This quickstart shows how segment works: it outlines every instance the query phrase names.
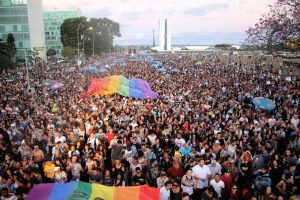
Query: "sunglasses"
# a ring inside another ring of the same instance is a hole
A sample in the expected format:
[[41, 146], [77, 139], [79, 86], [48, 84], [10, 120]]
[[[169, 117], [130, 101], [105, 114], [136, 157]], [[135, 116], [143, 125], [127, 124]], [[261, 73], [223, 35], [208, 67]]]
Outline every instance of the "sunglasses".
[[233, 188], [231, 189], [238, 189], [235, 187]]
[[177, 187], [179, 186], [176, 184], [172, 186]]

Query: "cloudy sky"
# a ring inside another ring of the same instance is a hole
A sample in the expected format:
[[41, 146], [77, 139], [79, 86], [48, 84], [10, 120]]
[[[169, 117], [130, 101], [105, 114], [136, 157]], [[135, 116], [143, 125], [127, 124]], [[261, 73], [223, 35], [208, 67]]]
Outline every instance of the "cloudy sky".
[[79, 8], [83, 14], [88, 17], [107, 17], [119, 23], [120, 25], [122, 37], [117, 39], [116, 43], [122, 45], [132, 45], [136, 44], [143, 45], [148, 45], [152, 44], [152, 32], [154, 27], [156, 34], [156, 44], [158, 41], [158, 21], [162, 18], [167, 18], [172, 32], [172, 44], [187, 44], [210, 45], [220, 43], [240, 44], [245, 38], [245, 30], [250, 26], [256, 23], [262, 14], [268, 11], [268, 5], [273, 4], [276, 0], [67, 0], [44, 0], [43, 5], [45, 10], [54, 10], [75, 9]]

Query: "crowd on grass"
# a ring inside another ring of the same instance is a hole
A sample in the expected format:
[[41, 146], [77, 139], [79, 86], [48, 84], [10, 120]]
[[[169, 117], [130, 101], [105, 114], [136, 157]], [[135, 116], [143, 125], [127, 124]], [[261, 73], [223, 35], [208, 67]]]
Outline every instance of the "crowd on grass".
[[[27, 82], [25, 69], [1, 71], [0, 80], [0, 177], [1, 200], [23, 199], [37, 183], [66, 183], [72, 181], [81, 181], [112, 186], [134, 186], [145, 185], [160, 188], [160, 200], [210, 200], [214, 199], [229, 200], [293, 200], [300, 199], [300, 131], [299, 126], [300, 84], [297, 74], [289, 74], [292, 80], [286, 80], [282, 69], [273, 67], [271, 62], [262, 68], [261, 63], [235, 62], [231, 58], [222, 59], [216, 54], [206, 55], [187, 53], [156, 55], [155, 59], [162, 62], [165, 72], [160, 71], [145, 60], [132, 61], [124, 56], [127, 66], [115, 65], [103, 73], [84, 72], [77, 70], [71, 72], [66, 70], [58, 63], [50, 62], [40, 70], [30, 70], [30, 88]], [[128, 78], [140, 78], [149, 82], [153, 91], [158, 93], [158, 99], [135, 99], [118, 95], [100, 96], [94, 95], [81, 99], [79, 95], [86, 91], [92, 78], [103, 78], [112, 75], [122, 75]], [[277, 106], [272, 110], [264, 110], [253, 105], [252, 98], [261, 96], [272, 100]], [[50, 79], [63, 83], [65, 87], [58, 89], [53, 89], [41, 83]], [[94, 64], [98, 60], [90, 58], [87, 64]]]

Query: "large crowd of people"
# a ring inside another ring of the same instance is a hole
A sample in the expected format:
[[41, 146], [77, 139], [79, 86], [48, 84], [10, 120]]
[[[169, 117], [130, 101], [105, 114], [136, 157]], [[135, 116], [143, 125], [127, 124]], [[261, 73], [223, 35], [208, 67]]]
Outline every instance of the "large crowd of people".
[[[256, 199], [263, 200], [300, 199], [300, 131], [299, 126], [300, 82], [295, 74], [289, 74], [292, 80], [286, 80], [281, 68], [276, 69], [270, 64], [262, 68], [261, 63], [235, 62], [229, 58], [225, 60], [214, 54], [206, 55], [187, 53], [154, 55], [154, 58], [163, 62], [166, 72], [162, 72], [146, 61], [132, 61], [126, 58], [126, 66], [117, 65], [110, 67], [106, 73], [96, 73], [77, 71], [71, 72], [64, 69], [61, 64], [50, 62], [40, 70], [31, 70], [28, 88], [25, 69], [2, 71], [0, 79], [0, 161], [0, 181], [1, 199], [23, 199], [34, 185], [42, 183], [64, 183], [72, 181], [82, 181], [110, 186], [132, 186], [145, 185], [160, 188], [160, 200], [209, 200], [216, 199], [233, 200]], [[149, 82], [153, 91], [158, 93], [158, 99], [135, 99], [118, 95], [100, 96], [92, 95], [82, 100], [79, 95], [86, 91], [91, 79], [106, 77], [112, 75], [123, 75], [128, 78], [140, 78]], [[255, 107], [252, 103], [252, 98], [261, 96], [268, 98], [276, 104], [276, 108], [270, 111]], [[64, 84], [63, 88], [53, 89], [42, 84], [47, 79], [56, 80]], [[96, 63], [98, 59], [89, 59], [88, 64]]]

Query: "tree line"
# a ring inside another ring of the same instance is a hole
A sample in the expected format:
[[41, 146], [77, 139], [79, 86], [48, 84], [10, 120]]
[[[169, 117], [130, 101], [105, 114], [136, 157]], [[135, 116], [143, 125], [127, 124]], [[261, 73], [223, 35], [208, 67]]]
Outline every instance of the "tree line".
[[9, 33], [7, 37], [6, 41], [1, 41], [0, 39], [0, 68], [8, 68], [12, 66], [14, 62], [14, 58], [16, 53], [15, 41], [14, 37], [12, 33]]
[[[60, 28], [61, 32], [61, 41], [64, 47], [62, 51], [62, 56], [69, 58], [74, 58], [78, 52], [77, 53], [78, 43], [78, 37], [79, 35], [79, 43], [80, 55], [84, 54], [85, 55], [89, 56], [93, 54], [93, 47], [95, 54], [108, 53], [114, 51], [113, 41], [115, 37], [121, 37], [120, 28], [119, 24], [107, 18], [92, 18], [88, 20], [84, 17], [78, 17], [76, 18], [71, 18], [64, 20]], [[78, 36], [77, 34], [78, 30]]]

